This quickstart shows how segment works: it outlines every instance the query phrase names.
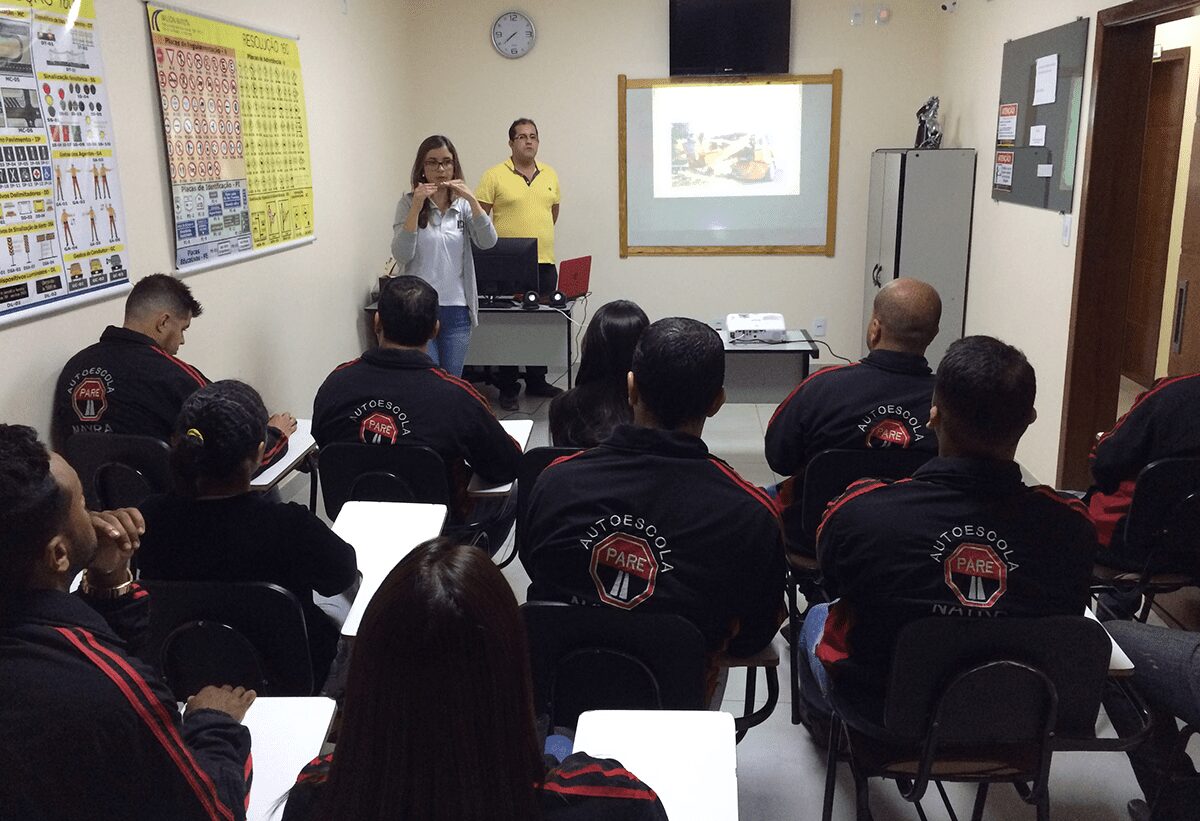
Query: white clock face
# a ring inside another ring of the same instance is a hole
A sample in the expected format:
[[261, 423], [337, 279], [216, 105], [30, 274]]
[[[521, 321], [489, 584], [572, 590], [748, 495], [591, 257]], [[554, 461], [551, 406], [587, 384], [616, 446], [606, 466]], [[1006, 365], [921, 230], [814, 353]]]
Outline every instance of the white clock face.
[[493, 45], [502, 56], [512, 59], [521, 57], [530, 52], [535, 42], [536, 35], [533, 23], [528, 16], [520, 12], [510, 11], [497, 17], [492, 28], [491, 36]]

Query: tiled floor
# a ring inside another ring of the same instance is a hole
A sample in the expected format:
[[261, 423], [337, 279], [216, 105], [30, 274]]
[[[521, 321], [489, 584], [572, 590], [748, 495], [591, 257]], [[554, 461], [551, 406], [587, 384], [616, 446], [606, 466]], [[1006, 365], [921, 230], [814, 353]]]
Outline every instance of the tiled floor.
[[[765, 723], [751, 730], [737, 749], [740, 818], [744, 821], [771, 821], [820, 818], [825, 773], [824, 752], [813, 743], [804, 728], [790, 724], [787, 648], [782, 638], [774, 640], [781, 656], [779, 706]], [[1052, 817], [1059, 821], [1121, 821], [1127, 818], [1125, 803], [1140, 794], [1124, 755], [1116, 754], [1074, 753], [1055, 755], [1051, 781]], [[763, 436], [773, 405], [727, 405], [706, 425], [705, 438], [712, 452], [726, 460], [750, 481], [764, 485], [782, 479], [771, 471], [763, 454]], [[872, 808], [876, 821], [917, 818], [916, 813], [888, 782], [872, 782]], [[996, 786], [990, 794], [986, 817], [995, 821], [1035, 818], [1033, 809], [1023, 804], [1011, 788]], [[519, 411], [501, 414], [507, 418], [534, 418], [535, 424], [529, 447], [549, 444], [547, 422], [548, 400], [530, 400], [522, 393]], [[854, 818], [853, 784], [846, 766], [842, 766], [835, 801], [834, 819]], [[744, 697], [744, 679], [734, 670], [722, 708], [740, 716]], [[970, 816], [974, 788], [958, 785], [946, 785], [959, 816]], [[524, 601], [528, 578], [518, 561], [504, 570], [519, 600]], [[930, 819], [949, 818], [932, 788], [922, 803]], [[288, 482], [283, 496], [307, 502], [307, 477]], [[483, 389], [494, 402], [494, 391]], [[757, 688], [761, 698], [766, 685]]]

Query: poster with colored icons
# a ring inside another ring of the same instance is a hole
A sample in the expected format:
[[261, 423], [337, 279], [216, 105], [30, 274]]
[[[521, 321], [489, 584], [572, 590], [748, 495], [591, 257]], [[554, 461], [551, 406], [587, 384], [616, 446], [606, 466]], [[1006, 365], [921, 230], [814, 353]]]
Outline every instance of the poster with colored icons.
[[51, 0], [35, 4], [13, 0], [0, 0], [0, 289], [0, 324], [21, 320], [64, 307], [77, 305], [129, 286], [124, 214], [114, 147], [113, 125], [92, 0]]
[[295, 40], [149, 2], [147, 8], [174, 210], [176, 263], [180, 270], [208, 267], [314, 240], [312, 177], [308, 141], [308, 131], [298, 47]]

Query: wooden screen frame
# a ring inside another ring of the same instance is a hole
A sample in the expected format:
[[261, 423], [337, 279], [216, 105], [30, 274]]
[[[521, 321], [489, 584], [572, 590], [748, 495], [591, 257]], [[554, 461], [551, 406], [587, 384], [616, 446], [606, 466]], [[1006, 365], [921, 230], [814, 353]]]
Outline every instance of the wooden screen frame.
[[[618, 149], [619, 231], [620, 257], [648, 256], [820, 255], [831, 257], [835, 255], [841, 114], [842, 69], [835, 69], [828, 75], [767, 75], [728, 77], [682, 77], [659, 79], [628, 79], [625, 74], [618, 75]], [[630, 246], [628, 239], [627, 129], [626, 115], [628, 90], [671, 86], [725, 85], [767, 85], [771, 84], [830, 85], [832, 92], [830, 126], [830, 145], [827, 198], [826, 239], [823, 245], [748, 245], [734, 246], [668, 245]]]

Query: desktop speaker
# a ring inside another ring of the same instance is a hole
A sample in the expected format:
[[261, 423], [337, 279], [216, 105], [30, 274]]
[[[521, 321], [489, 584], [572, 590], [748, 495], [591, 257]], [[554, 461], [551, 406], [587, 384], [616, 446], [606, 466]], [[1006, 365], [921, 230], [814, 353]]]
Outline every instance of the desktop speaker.
[[565, 309], [567, 300], [563, 292], [556, 289], [552, 294], [549, 300], [549, 306], [556, 309]]
[[521, 300], [522, 308], [526, 310], [537, 310], [539, 306], [539, 295], [537, 291], [531, 290], [525, 293]]

